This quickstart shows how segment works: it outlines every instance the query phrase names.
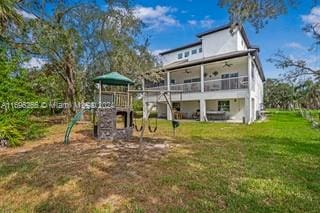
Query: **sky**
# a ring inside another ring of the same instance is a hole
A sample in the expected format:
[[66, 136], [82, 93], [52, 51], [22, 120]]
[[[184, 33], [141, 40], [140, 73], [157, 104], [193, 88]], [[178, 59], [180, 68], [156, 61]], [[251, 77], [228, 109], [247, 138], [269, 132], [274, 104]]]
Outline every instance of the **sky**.
[[[146, 24], [143, 30], [143, 38], [148, 38], [150, 42], [150, 51], [156, 54], [163, 51], [191, 43], [197, 40], [196, 34], [200, 33], [219, 26], [229, 23], [229, 15], [225, 8], [218, 7], [218, 0], [132, 0], [135, 14], [139, 18]], [[320, 23], [320, 5], [314, 5], [312, 0], [298, 0], [300, 3], [297, 8], [290, 8], [287, 14], [281, 16], [274, 20], [270, 20], [266, 26], [257, 33], [255, 29], [248, 23], [243, 23], [251, 44], [256, 45], [260, 47], [260, 55], [266, 78], [277, 78], [285, 72], [277, 68], [267, 60], [280, 50], [294, 59], [304, 59], [310, 67], [320, 69], [320, 47], [315, 48], [313, 51], [308, 51], [313, 43], [311, 36], [301, 30], [305, 24]], [[40, 67], [46, 62], [33, 58], [26, 63], [26, 67]], [[36, 18], [28, 13], [23, 11], [19, 11], [26, 19]], [[101, 7], [105, 7], [104, 0], [97, 0], [101, 3]]]
[[[150, 38], [150, 48], [155, 54], [165, 50], [171, 49], [197, 40], [196, 34], [221, 25], [228, 23], [229, 17], [226, 9], [220, 8], [217, 4], [217, 0], [178, 0], [174, 1], [170, 0], [136, 0], [134, 3], [136, 4], [135, 9], [137, 15], [145, 23], [144, 36]], [[248, 36], [251, 43], [260, 47], [260, 55], [266, 77], [269, 78], [276, 78], [285, 71], [276, 68], [266, 60], [272, 56], [279, 50], [281, 50], [294, 59], [305, 59], [311, 67], [320, 68], [320, 47], [312, 51], [307, 50], [311, 47], [313, 42], [311, 36], [302, 31], [303, 26], [308, 23], [320, 22], [320, 5], [312, 5], [312, 0], [300, 0], [299, 7], [289, 9], [288, 13], [270, 21], [258, 34], [255, 30], [248, 22], [244, 24]]]

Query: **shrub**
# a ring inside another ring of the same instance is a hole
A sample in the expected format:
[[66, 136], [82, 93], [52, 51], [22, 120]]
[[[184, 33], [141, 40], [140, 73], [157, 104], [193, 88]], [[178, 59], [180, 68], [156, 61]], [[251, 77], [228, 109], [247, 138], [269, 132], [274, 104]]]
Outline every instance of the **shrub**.
[[21, 142], [23, 138], [22, 134], [18, 130], [15, 126], [11, 125], [4, 124], [0, 123], [0, 139], [4, 139], [4, 140], [8, 141], [9, 145], [10, 146], [15, 147], [13, 146], [18, 146], [22, 144], [22, 142]]
[[32, 84], [28, 79], [28, 71], [21, 67], [21, 58], [19, 54], [15, 55], [6, 54], [5, 48], [0, 49], [0, 140], [6, 140], [9, 144], [9, 146], [16, 146], [21, 145], [23, 140], [37, 137], [41, 135], [42, 129], [33, 122], [29, 120], [29, 116], [33, 113], [32, 109], [23, 108], [19, 107], [15, 108], [15, 103], [36, 102], [42, 99], [33, 91]]
[[143, 109], [143, 104], [141, 99], [139, 100], [134, 100], [133, 103], [133, 107], [134, 111], [138, 112], [136, 111], [142, 111]]

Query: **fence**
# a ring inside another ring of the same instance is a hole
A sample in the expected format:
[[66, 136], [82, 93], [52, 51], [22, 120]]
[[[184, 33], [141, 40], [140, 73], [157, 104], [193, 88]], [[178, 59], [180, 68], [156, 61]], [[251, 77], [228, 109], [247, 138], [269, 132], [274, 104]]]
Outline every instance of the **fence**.
[[320, 128], [320, 111], [314, 110], [308, 110], [300, 108], [299, 110], [302, 117], [310, 122], [311, 122], [313, 128]]

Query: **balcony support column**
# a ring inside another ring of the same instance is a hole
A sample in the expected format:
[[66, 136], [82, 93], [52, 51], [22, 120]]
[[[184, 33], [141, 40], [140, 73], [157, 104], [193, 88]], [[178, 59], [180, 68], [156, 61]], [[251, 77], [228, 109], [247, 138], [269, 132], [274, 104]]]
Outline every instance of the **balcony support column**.
[[252, 108], [252, 101], [250, 97], [249, 98], [249, 94], [246, 98], [245, 96], [245, 114], [244, 112], [245, 119], [244, 119], [246, 124], [250, 124], [252, 122], [251, 118], [252, 119], [251, 117], [252, 113], [251, 106]]
[[201, 86], [201, 92], [204, 92], [204, 75], [205, 69], [204, 71], [204, 66], [205, 65], [201, 64], [200, 71]]
[[[167, 120], [172, 120], [172, 114], [170, 106], [168, 104], [170, 104], [172, 107], [171, 98], [167, 99], [169, 100], [169, 103], [167, 104]], [[169, 91], [168, 93], [168, 97], [171, 97], [170, 90], [171, 90], [170, 85], [171, 81], [170, 76], [170, 72], [167, 72], [167, 90]]]
[[248, 124], [250, 124], [253, 120], [254, 119], [252, 115], [253, 114], [252, 103], [252, 77], [251, 73], [252, 69], [252, 57], [250, 53], [248, 55], [248, 94], [245, 100], [245, 112], [246, 110], [245, 117], [245, 122]]
[[206, 116], [206, 100], [204, 99], [200, 99], [200, 121], [207, 121]]

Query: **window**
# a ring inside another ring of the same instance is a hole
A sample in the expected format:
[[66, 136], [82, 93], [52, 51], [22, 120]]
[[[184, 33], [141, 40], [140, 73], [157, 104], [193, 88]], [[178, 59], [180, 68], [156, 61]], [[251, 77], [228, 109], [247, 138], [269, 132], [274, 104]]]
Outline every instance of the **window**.
[[190, 79], [186, 79], [188, 80], [184, 80], [184, 83], [191, 83], [193, 81]]
[[222, 111], [229, 112], [230, 110], [230, 101], [218, 101], [218, 111]]
[[191, 53], [192, 53], [192, 55], [197, 53], [197, 49], [193, 49]]
[[238, 87], [239, 77], [238, 79], [239, 75], [238, 73], [233, 73], [231, 74], [230, 75], [230, 79], [231, 77], [230, 82], [230, 89], [237, 89]]
[[199, 53], [202, 53], [202, 48], [203, 47], [199, 48]]
[[176, 81], [173, 79], [171, 79], [170, 82], [172, 84], [176, 84]]
[[183, 55], [184, 54], [180, 53], [178, 55], [178, 59], [182, 59]]
[[184, 57], [188, 57], [190, 53], [189, 51], [188, 51], [184, 53]]

